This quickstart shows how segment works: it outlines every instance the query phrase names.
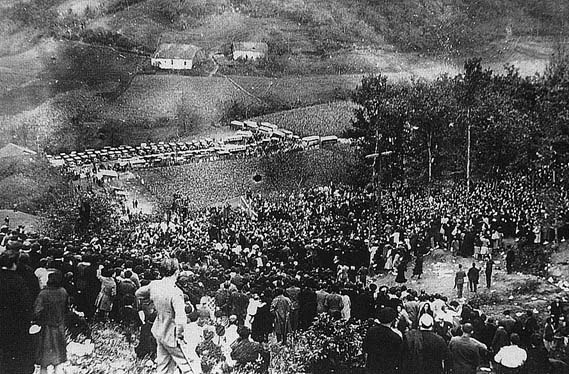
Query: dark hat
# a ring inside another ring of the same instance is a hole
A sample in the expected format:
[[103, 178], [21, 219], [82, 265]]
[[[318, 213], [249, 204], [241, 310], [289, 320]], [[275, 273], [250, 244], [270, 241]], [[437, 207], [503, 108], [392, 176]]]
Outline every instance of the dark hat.
[[393, 308], [387, 307], [384, 308], [380, 309], [378, 313], [378, 319], [380, 323], [389, 323], [393, 321], [394, 321], [397, 316], [396, 312]]

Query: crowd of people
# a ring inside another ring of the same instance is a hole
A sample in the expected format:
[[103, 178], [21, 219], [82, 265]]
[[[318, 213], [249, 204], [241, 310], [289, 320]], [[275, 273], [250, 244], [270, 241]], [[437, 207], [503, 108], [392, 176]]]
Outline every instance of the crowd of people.
[[[285, 345], [291, 332], [308, 328], [321, 312], [350, 322], [377, 320], [366, 336], [364, 344], [369, 372], [385, 372], [384, 367], [392, 367], [394, 373], [406, 369], [404, 363], [433, 368], [434, 374], [445, 365], [454, 367], [454, 373], [469, 373], [486, 360], [512, 369], [507, 352], [518, 348], [536, 355], [532, 362], [548, 363], [548, 350], [565, 346], [569, 335], [563, 306], [552, 308], [550, 325], [545, 324], [543, 340], [533, 314], [516, 319], [506, 315], [500, 321], [491, 320], [465, 303], [461, 295], [448, 299], [449, 289], [432, 295], [406, 287], [407, 265], [414, 262], [413, 277], [421, 277], [423, 260], [436, 247], [464, 257], [485, 258], [488, 265], [502, 248], [505, 236], [536, 244], [566, 238], [565, 217], [551, 211], [554, 204], [559, 212], [567, 212], [567, 199], [552, 186], [514, 179], [496, 183], [475, 185], [468, 194], [461, 187], [449, 187], [436, 191], [391, 191], [376, 197], [374, 191], [341, 185], [330, 185], [267, 197], [246, 195], [247, 209], [235, 209], [228, 206], [192, 211], [190, 196], [176, 196], [159, 222], [135, 214], [110, 233], [91, 238], [52, 239], [28, 233], [22, 228], [2, 227], [1, 244], [0, 318], [1, 366], [12, 373], [31, 373], [35, 362], [44, 370], [49, 364], [57, 368], [66, 360], [62, 326], [71, 324], [80, 333], [90, 333], [81, 316], [88, 322], [112, 320], [123, 324], [127, 340], [138, 336], [137, 356], [154, 358], [159, 372], [209, 372], [215, 367], [243, 366], [257, 361], [261, 370], [266, 370], [268, 358], [264, 345], [273, 335], [277, 342]], [[377, 286], [369, 277], [378, 273], [393, 274], [399, 287]], [[28, 329], [33, 322], [42, 327], [35, 345], [31, 343]]]

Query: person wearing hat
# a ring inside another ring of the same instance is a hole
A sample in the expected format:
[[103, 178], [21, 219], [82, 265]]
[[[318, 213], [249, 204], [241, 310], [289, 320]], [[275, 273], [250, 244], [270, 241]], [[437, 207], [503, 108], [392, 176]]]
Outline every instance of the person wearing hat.
[[69, 300], [67, 292], [62, 286], [62, 276], [61, 272], [57, 271], [48, 275], [47, 286], [39, 294], [34, 305], [34, 314], [35, 320], [41, 327], [38, 344], [36, 352], [36, 364], [40, 365], [40, 374], [47, 373], [48, 366], [53, 365], [55, 374], [63, 373], [61, 365], [67, 360], [65, 318], [68, 307]]
[[494, 360], [498, 365], [499, 370], [498, 373], [503, 374], [517, 374], [521, 373], [522, 368], [527, 360], [527, 352], [523, 349], [519, 347], [520, 343], [520, 336], [516, 333], [512, 333], [510, 336], [511, 345], [508, 345], [501, 348], [499, 352], [495, 355]]
[[366, 358], [366, 368], [368, 374], [392, 374], [397, 373], [401, 366], [403, 352], [404, 350], [402, 336], [392, 328], [393, 321], [396, 319], [396, 311], [388, 307], [379, 310], [377, 314], [377, 323], [368, 330], [363, 342], [363, 348]]
[[411, 330], [406, 333], [405, 337], [404, 372], [410, 374], [443, 374], [447, 362], [450, 356], [448, 348], [443, 338], [434, 332], [433, 333], [434, 320], [432, 316], [428, 314], [423, 314], [419, 321], [419, 330]]
[[472, 339], [473, 327], [472, 323], [465, 323], [462, 328], [463, 333], [462, 336], [456, 336], [452, 338], [449, 343], [449, 348], [452, 360], [453, 374], [476, 374], [477, 369], [481, 362], [483, 357], [487, 354], [487, 349], [486, 345], [473, 338]]

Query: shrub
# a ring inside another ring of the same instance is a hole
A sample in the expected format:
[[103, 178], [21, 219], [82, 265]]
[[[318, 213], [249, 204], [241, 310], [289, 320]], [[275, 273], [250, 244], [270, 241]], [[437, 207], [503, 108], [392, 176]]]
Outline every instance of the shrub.
[[363, 367], [364, 361], [362, 346], [365, 327], [361, 325], [353, 325], [343, 320], [334, 320], [327, 315], [321, 314], [315, 321], [309, 330], [295, 334], [287, 346], [272, 346], [271, 363], [271, 368], [273, 372], [285, 374], [302, 372], [321, 373], [344, 372], [352, 372], [357, 368]]

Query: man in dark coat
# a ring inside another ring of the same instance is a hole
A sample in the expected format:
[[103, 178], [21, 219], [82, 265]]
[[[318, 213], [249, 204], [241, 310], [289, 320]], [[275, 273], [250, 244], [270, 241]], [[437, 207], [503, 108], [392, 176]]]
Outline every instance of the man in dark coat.
[[491, 286], [491, 281], [493, 269], [493, 262], [491, 258], [487, 258], [485, 269], [485, 273], [486, 283], [487, 288], [490, 288]]
[[469, 284], [469, 288], [470, 292], [475, 292], [477, 291], [477, 287], [479, 280], [479, 269], [477, 268], [475, 263], [473, 263], [471, 268], [469, 269], [468, 274]]
[[443, 338], [433, 331], [434, 322], [433, 317], [428, 314], [423, 314], [419, 322], [419, 330], [410, 330], [405, 335], [404, 372], [410, 374], [443, 374], [446, 363], [449, 359], [450, 355], [447, 345]]
[[513, 267], [515, 260], [515, 254], [513, 250], [511, 249], [507, 252], [506, 257], [506, 265], [507, 273], [510, 274], [513, 272]]
[[401, 365], [403, 350], [403, 340], [401, 336], [391, 328], [397, 313], [391, 308], [383, 308], [378, 311], [378, 317], [379, 323], [371, 327], [367, 333], [363, 343], [363, 350], [366, 355], [366, 366], [368, 374], [393, 374], [397, 373]]
[[33, 303], [24, 279], [16, 273], [16, 265], [19, 255], [18, 251], [8, 250], [0, 255], [0, 373], [21, 374], [30, 374], [34, 372], [34, 358], [32, 341], [28, 331], [31, 322]]

